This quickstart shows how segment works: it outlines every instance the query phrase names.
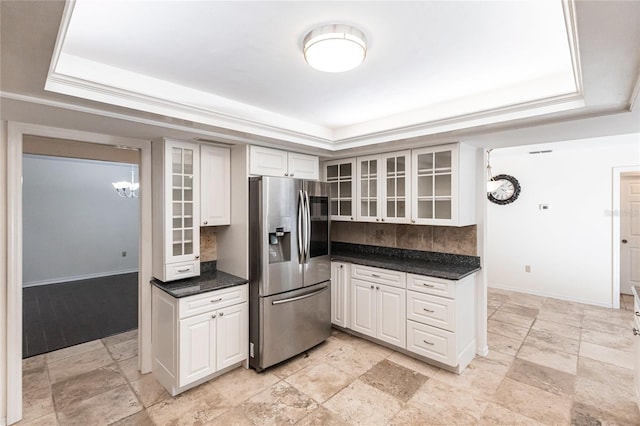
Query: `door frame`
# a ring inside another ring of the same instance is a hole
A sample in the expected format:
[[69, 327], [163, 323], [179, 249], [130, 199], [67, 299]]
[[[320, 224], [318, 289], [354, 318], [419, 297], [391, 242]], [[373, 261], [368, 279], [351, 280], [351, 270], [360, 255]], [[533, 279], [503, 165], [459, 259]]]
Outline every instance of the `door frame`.
[[7, 178], [7, 281], [6, 304], [6, 390], [6, 420], [9, 425], [22, 419], [22, 245], [22, 171], [23, 137], [29, 135], [72, 140], [82, 142], [103, 144], [140, 150], [139, 180], [140, 184], [139, 237], [138, 312], [138, 367], [142, 373], [151, 371], [151, 291], [152, 264], [151, 141], [129, 138], [16, 122], [7, 122], [7, 149], [6, 154]]
[[620, 309], [620, 244], [620, 228], [621, 224], [620, 217], [620, 187], [622, 174], [630, 173], [640, 175], [640, 165], [634, 166], [622, 166], [613, 168], [612, 209], [612, 247], [613, 251], [612, 260], [612, 283], [613, 281], [612, 295], [613, 309]]

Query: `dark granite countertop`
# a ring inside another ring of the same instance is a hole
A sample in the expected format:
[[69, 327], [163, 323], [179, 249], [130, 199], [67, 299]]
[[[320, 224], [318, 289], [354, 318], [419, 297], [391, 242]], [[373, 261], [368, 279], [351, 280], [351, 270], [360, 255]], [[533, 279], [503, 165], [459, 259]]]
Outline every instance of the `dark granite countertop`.
[[168, 282], [164, 282], [154, 278], [151, 283], [158, 288], [164, 291], [173, 297], [178, 298], [191, 296], [207, 292], [249, 283], [248, 280], [216, 269], [215, 262], [203, 262], [201, 265], [201, 273], [199, 277], [194, 277]]
[[459, 280], [480, 270], [480, 258], [476, 256], [471, 256], [412, 250], [333, 242], [331, 248], [331, 260], [341, 261], [381, 268], [452, 280]]

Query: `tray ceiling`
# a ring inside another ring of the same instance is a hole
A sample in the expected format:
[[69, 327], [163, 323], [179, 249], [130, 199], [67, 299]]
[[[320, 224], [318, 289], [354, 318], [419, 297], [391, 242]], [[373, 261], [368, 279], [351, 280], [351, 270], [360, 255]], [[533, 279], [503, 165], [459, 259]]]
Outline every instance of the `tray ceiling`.
[[[540, 115], [584, 106], [572, 2], [553, 1], [323, 2], [114, 1], [104, 2], [80, 0], [67, 3], [46, 84], [47, 90], [240, 131], [333, 150]], [[368, 40], [367, 58], [359, 68], [345, 73], [333, 74], [318, 72], [307, 65], [302, 54], [302, 40], [309, 31], [327, 23], [345, 23], [363, 30]]]

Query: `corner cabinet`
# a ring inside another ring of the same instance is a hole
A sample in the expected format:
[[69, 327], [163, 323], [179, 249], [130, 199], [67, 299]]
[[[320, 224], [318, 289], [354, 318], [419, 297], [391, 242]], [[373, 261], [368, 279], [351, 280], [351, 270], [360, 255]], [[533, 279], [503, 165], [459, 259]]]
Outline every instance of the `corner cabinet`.
[[412, 160], [411, 223], [429, 225], [460, 226], [475, 224], [475, 148], [460, 144], [454, 144], [412, 150]]
[[324, 163], [325, 181], [329, 183], [330, 191], [330, 210], [331, 220], [344, 221], [354, 221], [356, 216], [354, 199], [356, 195], [356, 158], [348, 158], [348, 159], [328, 161]]
[[200, 270], [200, 156], [200, 145], [195, 143], [165, 139], [152, 142], [153, 180], [153, 247], [153, 277], [165, 282], [200, 275]]
[[229, 225], [231, 216], [230, 201], [230, 149], [225, 147], [221, 147], [206, 145], [200, 145], [200, 152], [200, 226], [208, 226]]
[[316, 156], [290, 152], [274, 149], [257, 146], [250, 146], [250, 173], [251, 175], [291, 177], [300, 179], [319, 180], [319, 158]]
[[167, 390], [173, 396], [212, 378], [241, 365], [248, 357], [248, 318], [247, 285], [238, 286], [178, 299], [173, 297], [156, 287], [152, 289], [152, 368], [155, 377]]

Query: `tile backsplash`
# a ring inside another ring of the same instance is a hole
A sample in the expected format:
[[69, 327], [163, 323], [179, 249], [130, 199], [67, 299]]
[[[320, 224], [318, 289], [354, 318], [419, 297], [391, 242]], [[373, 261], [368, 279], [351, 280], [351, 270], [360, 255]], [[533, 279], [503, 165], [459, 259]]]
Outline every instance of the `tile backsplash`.
[[200, 258], [201, 262], [205, 262], [210, 261], [217, 260], [217, 249], [216, 228], [212, 227], [200, 227]]
[[332, 221], [331, 226], [331, 241], [408, 249], [477, 256], [477, 225], [456, 227], [374, 223]]

